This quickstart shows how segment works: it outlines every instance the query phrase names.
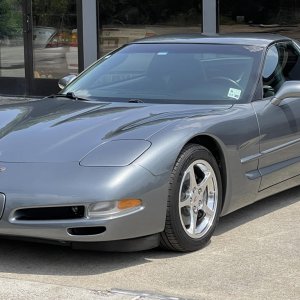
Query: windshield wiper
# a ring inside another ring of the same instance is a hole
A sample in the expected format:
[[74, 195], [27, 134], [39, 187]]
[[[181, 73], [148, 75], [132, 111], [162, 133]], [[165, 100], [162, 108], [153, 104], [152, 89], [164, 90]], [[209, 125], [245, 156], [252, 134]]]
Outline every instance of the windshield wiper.
[[145, 102], [140, 99], [131, 99], [127, 102], [132, 103], [143, 103]]
[[76, 96], [74, 92], [69, 92], [65, 94], [54, 94], [47, 97], [48, 98], [66, 98], [74, 100], [90, 101], [88, 99], [84, 98], [83, 98]]

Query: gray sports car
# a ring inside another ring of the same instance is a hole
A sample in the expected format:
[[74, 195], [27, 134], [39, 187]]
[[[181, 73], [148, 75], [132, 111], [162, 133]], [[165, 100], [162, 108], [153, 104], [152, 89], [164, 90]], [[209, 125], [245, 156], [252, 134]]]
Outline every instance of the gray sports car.
[[60, 93], [38, 101], [0, 106], [0, 234], [4, 236], [57, 242], [79, 248], [121, 250], [140, 250], [158, 246], [177, 251], [194, 251], [204, 246], [212, 236], [220, 217], [265, 197], [300, 184], [300, 48], [298, 42], [282, 36], [249, 34], [216, 36], [190, 35], [155, 37], [131, 43], [105, 56], [76, 78], [67, 77], [60, 84], [70, 83]]

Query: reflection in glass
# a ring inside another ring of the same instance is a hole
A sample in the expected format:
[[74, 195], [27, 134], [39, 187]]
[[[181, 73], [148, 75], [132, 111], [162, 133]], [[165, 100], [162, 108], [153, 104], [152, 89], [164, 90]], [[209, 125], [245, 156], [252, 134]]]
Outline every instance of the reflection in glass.
[[25, 77], [24, 62], [24, 51], [23, 34], [22, 11], [22, 1], [18, 0], [1, 0], [0, 3], [0, 77]]
[[221, 26], [220, 30], [222, 33], [239, 32], [254, 32], [273, 33], [277, 33], [296, 39], [300, 40], [300, 1], [290, 0], [251, 0], [246, 1], [242, 0], [222, 0], [220, 3], [220, 13], [221, 15], [220, 20]]
[[276, 46], [272, 46], [268, 51], [267, 55], [266, 56], [265, 63], [262, 75], [263, 75], [263, 78], [269, 78], [275, 71], [278, 65], [279, 61], [279, 55]]
[[250, 98], [256, 79], [264, 48], [256, 47], [254, 52], [252, 47], [239, 45], [189, 44], [174, 44], [166, 42], [157, 44], [146, 43], [132, 44], [128, 45], [111, 55], [107, 55], [64, 89], [63, 94], [72, 93], [81, 98], [103, 101], [164, 103], [203, 103], [215, 101], [226, 103], [246, 102]]
[[60, 78], [68, 74], [78, 72], [78, 56], [77, 27], [76, 0], [32, 0], [33, 20], [33, 45], [34, 49], [33, 53], [34, 63], [34, 78]]
[[202, 0], [188, 0], [184, 1], [164, 0], [145, 0], [141, 1], [127, 0], [98, 0], [99, 47], [99, 56], [102, 56], [111, 51], [131, 41], [155, 35], [178, 33], [201, 33]]

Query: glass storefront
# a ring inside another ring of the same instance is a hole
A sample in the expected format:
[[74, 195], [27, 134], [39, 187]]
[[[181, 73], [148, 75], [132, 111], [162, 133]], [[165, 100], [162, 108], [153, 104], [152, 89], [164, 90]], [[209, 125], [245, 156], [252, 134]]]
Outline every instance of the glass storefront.
[[[141, 1], [133, 0], [0, 0], [0, 94], [29, 95], [44, 95], [57, 92], [57, 80], [68, 74], [77, 74], [87, 65], [87, 61], [94, 61], [97, 57], [97, 51], [99, 57], [133, 40], [156, 35], [178, 33], [200, 33], [202, 18], [202, 0], [147, 0]], [[93, 57], [89, 58], [84, 50], [86, 46], [83, 41], [83, 36], [88, 36], [89, 18], [83, 18], [83, 12], [92, 1], [97, 8], [91, 18], [97, 21], [97, 30], [98, 48], [96, 42]]]
[[18, 0], [1, 0], [0, 3], [0, 77], [25, 77], [24, 54], [23, 26], [22, 1]]
[[146, 37], [163, 34], [182, 33], [201, 33], [202, 0], [146, 0], [142, 1], [134, 0], [97, 0], [98, 12], [99, 52], [99, 57], [129, 42]]
[[[41, 95], [57, 92], [57, 80], [68, 74], [77, 74], [85, 67], [99, 57], [125, 44], [134, 40], [157, 35], [179, 33], [201, 33], [203, 19], [207, 31], [211, 32], [207, 28], [208, 21], [216, 18], [216, 9], [202, 0], [78, 0], [0, 0], [0, 94]], [[212, 0], [219, 4], [220, 33], [245, 32], [254, 32], [277, 33], [300, 40], [300, 0]], [[94, 9], [89, 10], [89, 14], [83, 14], [92, 2]], [[91, 38], [94, 43], [92, 47], [93, 51], [86, 51], [90, 46]], [[90, 37], [89, 43], [85, 37]]]
[[240, 0], [219, 0], [220, 10], [220, 33], [245, 32], [270, 33], [276, 33], [300, 40], [300, 1], [294, 0], [246, 0], [248, 1]]
[[77, 30], [77, 23], [76, 0], [32, 0], [32, 11], [33, 27], [32, 31], [33, 45], [33, 72], [34, 78], [51, 79], [58, 79], [70, 73], [78, 73], [78, 53]]

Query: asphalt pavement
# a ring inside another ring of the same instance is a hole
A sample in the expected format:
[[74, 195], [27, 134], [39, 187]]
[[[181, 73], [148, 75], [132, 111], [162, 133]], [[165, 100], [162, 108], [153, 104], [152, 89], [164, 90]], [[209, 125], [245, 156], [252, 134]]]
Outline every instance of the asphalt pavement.
[[0, 239], [0, 299], [34, 299], [109, 299], [166, 299], [273, 299], [300, 299], [300, 188], [296, 188], [256, 203], [222, 218], [210, 244], [202, 250], [193, 253], [185, 254], [154, 250], [137, 253], [109, 253], [77, 251], [64, 247]]

